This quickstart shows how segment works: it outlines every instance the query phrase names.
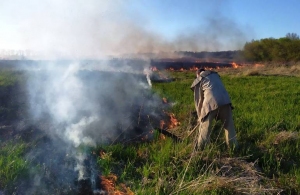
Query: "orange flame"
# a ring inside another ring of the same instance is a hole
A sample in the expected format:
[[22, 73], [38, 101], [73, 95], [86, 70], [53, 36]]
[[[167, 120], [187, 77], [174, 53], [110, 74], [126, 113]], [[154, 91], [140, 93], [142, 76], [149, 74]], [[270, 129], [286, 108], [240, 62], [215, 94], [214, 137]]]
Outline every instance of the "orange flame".
[[194, 71], [199, 70], [197, 69], [199, 68], [194, 66], [189, 69], [192, 71]]
[[120, 195], [133, 195], [135, 194], [131, 191], [129, 187], [126, 187], [126, 185], [122, 183], [120, 185], [120, 189], [116, 189], [117, 176], [113, 174], [109, 174], [108, 176], [100, 176], [101, 182], [101, 187], [105, 192], [109, 194]]
[[165, 112], [168, 117], [169, 117], [167, 121], [163, 120], [160, 121], [160, 128], [163, 129], [172, 129], [180, 125], [180, 123], [176, 118], [174, 114], [172, 113]]
[[180, 122], [176, 119], [174, 114], [172, 113], [168, 113], [168, 114], [170, 118], [170, 122], [168, 128], [171, 129], [180, 125]]
[[[208, 70], [215, 70], [228, 69], [232, 68], [236, 69], [241, 67], [245, 65], [239, 63], [239, 64], [235, 62], [230, 63], [229, 62], [229, 66], [227, 65], [228, 63], [216, 62], [211, 62], [217, 65], [218, 66], [208, 67], [210, 66], [202, 67], [201, 68]], [[173, 67], [166, 68], [166, 70], [171, 71], [177, 71], [181, 72], [186, 71], [195, 71], [199, 69], [200, 67], [196, 67], [196, 64], [191, 67], [180, 67], [182, 68], [175, 67], [177, 68]], [[153, 66], [155, 67], [151, 67], [152, 72], [153, 71], [157, 71], [160, 72], [157, 68], [157, 67]], [[197, 63], [204, 62], [202, 61], [196, 60], [193, 62]], [[264, 65], [258, 64], [254, 65], [257, 66], [262, 66]], [[221, 64], [226, 64], [225, 66], [224, 66]], [[216, 64], [220, 64], [221, 65], [218, 65]]]
[[234, 62], [232, 62], [232, 67], [236, 69], [237, 68], [241, 67], [241, 66]]

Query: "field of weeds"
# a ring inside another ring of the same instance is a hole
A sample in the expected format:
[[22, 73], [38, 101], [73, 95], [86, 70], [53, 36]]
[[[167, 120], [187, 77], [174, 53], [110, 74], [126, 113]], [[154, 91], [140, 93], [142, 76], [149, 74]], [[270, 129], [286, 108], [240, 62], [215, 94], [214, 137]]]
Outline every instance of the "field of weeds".
[[[300, 135], [300, 107], [299, 66], [273, 68], [261, 66], [232, 69], [222, 69], [218, 70], [231, 98], [234, 107], [233, 114], [239, 145], [239, 149], [229, 150], [226, 146], [222, 124], [216, 122], [213, 126], [212, 143], [206, 146], [204, 150], [199, 152], [193, 150], [197, 133], [194, 112], [193, 96], [190, 86], [195, 76], [194, 72], [187, 71], [179, 72], [171, 71], [164, 73], [173, 78], [173, 82], [161, 83], [152, 83], [152, 90], [167, 101], [172, 106], [168, 112], [172, 112], [181, 124], [170, 130], [182, 139], [178, 141], [160, 133], [159, 129], [153, 129], [153, 140], [136, 143], [129, 143], [101, 144], [85, 149], [95, 156], [97, 168], [101, 174], [99, 181], [104, 191], [118, 194], [300, 194]], [[8, 126], [1, 126], [0, 131], [1, 138], [0, 161], [0, 192], [15, 188], [15, 182], [28, 178], [30, 162], [24, 158], [31, 148], [39, 143], [30, 143], [20, 135], [12, 135], [13, 139], [9, 139]], [[6, 88], [18, 80], [18, 74], [3, 73], [0, 78], [2, 88]], [[16, 106], [11, 109], [5, 108], [1, 110], [3, 118], [7, 117], [5, 113], [10, 113], [10, 118], [19, 117]], [[57, 194], [72, 194], [72, 191], [58, 191]], [[33, 169], [37, 171], [43, 169], [43, 163]]]

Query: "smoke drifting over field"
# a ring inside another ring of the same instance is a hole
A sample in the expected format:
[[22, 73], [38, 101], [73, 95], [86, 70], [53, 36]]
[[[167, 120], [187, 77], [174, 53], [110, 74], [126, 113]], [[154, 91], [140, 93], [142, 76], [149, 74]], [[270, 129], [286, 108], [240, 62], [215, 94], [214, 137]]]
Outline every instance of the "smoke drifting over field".
[[109, 144], [119, 142], [127, 143], [128, 142], [141, 141], [147, 137], [151, 139], [153, 129], [159, 127], [159, 120], [163, 119], [163, 103], [160, 97], [152, 93], [149, 78], [145, 75], [146, 71], [133, 69], [125, 64], [112, 71], [113, 64], [106, 64], [86, 66], [77, 62], [58, 66], [55, 62], [42, 64], [39, 69], [28, 70], [28, 93], [30, 118], [28, 118], [33, 129], [30, 138], [36, 145], [26, 155], [31, 167], [29, 173], [30, 177], [26, 180], [19, 182], [15, 192], [26, 194], [49, 194], [78, 193], [80, 181], [89, 181], [92, 189], [96, 189], [97, 180], [100, 173], [96, 166], [95, 157], [90, 150], [100, 144]]
[[129, 54], [168, 52], [183, 50], [191, 51], [214, 50], [220, 50], [227, 42], [223, 38], [229, 39], [232, 45], [237, 47], [244, 42], [245, 34], [236, 23], [221, 15], [208, 16], [206, 22], [198, 27], [178, 34], [175, 38], [167, 39], [158, 32], [147, 30], [147, 20], [139, 12], [128, 12], [128, 4], [135, 1], [90, 0], [86, 1], [68, 0], [38, 0], [26, 1], [18, 0], [8, 1], [1, 2], [0, 11], [5, 20], [0, 20], [0, 24], [4, 22], [7, 28], [0, 34], [0, 46], [11, 46], [3, 49], [27, 49], [37, 53], [37, 58], [48, 59], [70, 59], [79, 61], [71, 64], [43, 64], [35, 70], [28, 70], [28, 92], [30, 120], [35, 128], [43, 133], [35, 135], [36, 146], [26, 156], [32, 167], [29, 172], [29, 179], [20, 182], [15, 191], [24, 194], [65, 194], [73, 191], [77, 192], [75, 180], [80, 181], [92, 176], [86, 169], [95, 165], [89, 160], [90, 165], [86, 167], [87, 152], [80, 152], [82, 146], [94, 147], [98, 144], [110, 143], [134, 138], [138, 135], [145, 135], [154, 127], [158, 127], [157, 120], [162, 118], [161, 113], [163, 105], [161, 99], [150, 91], [151, 83], [149, 76], [142, 74], [145, 64], [140, 65], [141, 72], [124, 64], [104, 64], [83, 68], [82, 59], [92, 59], [105, 57], [109, 55], [118, 56]]
[[150, 96], [150, 87], [146, 75], [142, 73], [138, 74], [134, 74], [130, 69], [126, 70], [126, 67], [120, 67], [115, 71], [102, 71], [81, 69], [80, 65], [76, 63], [68, 66], [62, 67], [53, 66], [39, 71], [35, 71], [30, 77], [30, 81], [28, 85], [30, 97], [31, 112], [36, 120], [46, 116], [52, 123], [62, 125], [66, 128], [63, 133], [60, 129], [55, 129], [57, 133], [70, 140], [74, 146], [78, 147], [81, 143], [93, 146], [97, 143], [104, 143], [108, 141], [104, 139], [114, 135], [113, 129], [119, 130], [128, 128], [132, 129], [137, 125], [130, 114], [138, 114], [133, 112], [136, 109], [140, 109], [141, 113], [145, 109], [152, 107], [154, 108], [159, 101], [158, 97]]
[[[100, 0], [76, 1], [68, 0], [64, 1], [52, 0], [40, 1], [36, 0], [28, 1], [14, 0], [16, 1], [5, 1], [1, 4], [6, 24], [12, 32], [8, 34], [3, 33], [0, 43], [2, 47], [8, 45], [17, 49], [28, 49], [39, 53], [39, 57], [46, 58], [97, 58], [109, 55], [115, 55], [157, 52], [170, 52], [182, 50], [189, 51], [209, 51], [239, 49], [245, 43], [246, 35], [249, 29], [244, 29], [228, 17], [217, 11], [223, 6], [214, 6], [222, 2], [209, 3], [208, 9], [215, 7], [198, 27], [185, 29], [175, 37], [171, 39], [160, 34], [158, 29], [157, 31], [147, 29], [148, 18], [144, 17], [138, 10], [128, 10], [129, 6], [135, 3], [135, 1], [118, 1]], [[207, 6], [208, 2], [203, 1], [203, 6]]]

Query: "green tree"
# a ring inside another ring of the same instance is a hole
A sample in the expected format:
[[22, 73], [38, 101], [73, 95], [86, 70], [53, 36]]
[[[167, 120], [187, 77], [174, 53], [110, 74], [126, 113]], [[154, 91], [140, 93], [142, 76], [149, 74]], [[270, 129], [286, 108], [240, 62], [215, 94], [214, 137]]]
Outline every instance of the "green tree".
[[288, 38], [292, 40], [299, 40], [300, 38], [298, 37], [300, 36], [295, 33], [287, 33], [286, 36], [286, 38]]
[[296, 62], [300, 61], [300, 40], [298, 35], [294, 33], [288, 33], [286, 37], [280, 38], [279, 39], [269, 38], [258, 40], [252, 40], [251, 42], [247, 42], [244, 46], [243, 53], [245, 59], [249, 61], [262, 62], [271, 62], [269, 61], [278, 62]]

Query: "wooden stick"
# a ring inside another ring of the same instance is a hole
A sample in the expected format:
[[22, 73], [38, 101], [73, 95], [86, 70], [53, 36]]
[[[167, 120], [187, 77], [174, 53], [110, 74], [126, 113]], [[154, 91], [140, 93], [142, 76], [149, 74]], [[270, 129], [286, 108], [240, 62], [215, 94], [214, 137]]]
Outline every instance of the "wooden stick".
[[199, 121], [192, 131], [190, 131], [186, 138], [188, 138], [197, 128], [200, 124]]

